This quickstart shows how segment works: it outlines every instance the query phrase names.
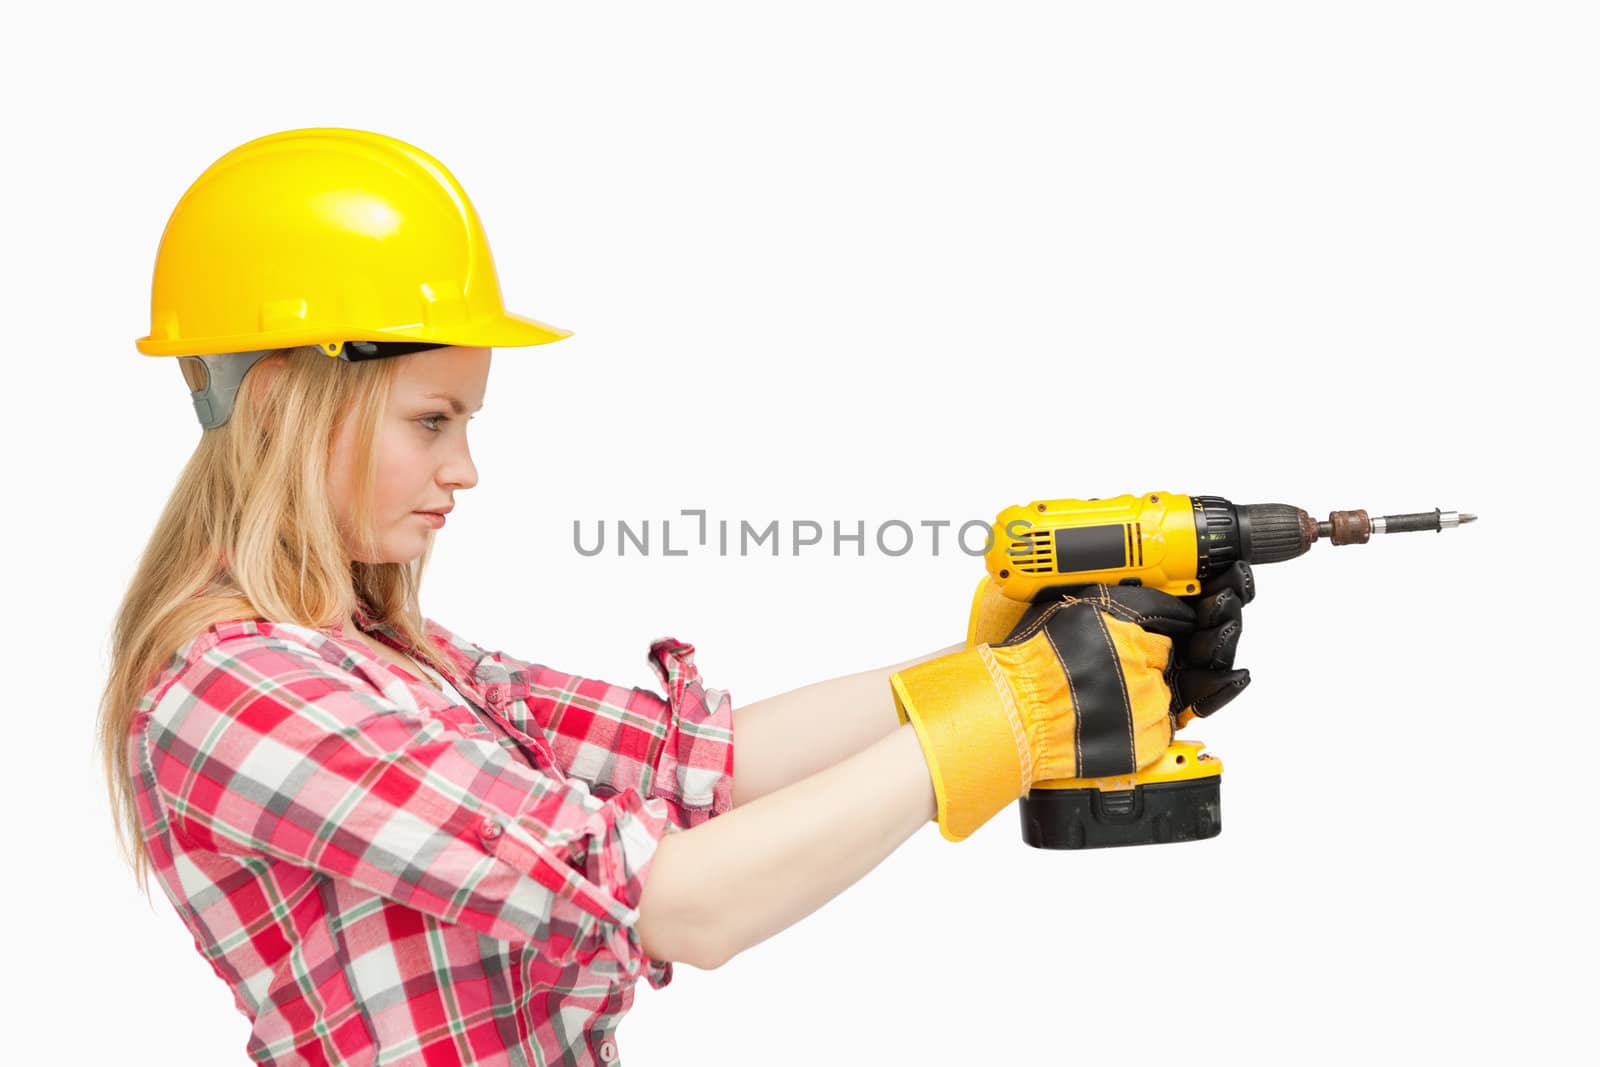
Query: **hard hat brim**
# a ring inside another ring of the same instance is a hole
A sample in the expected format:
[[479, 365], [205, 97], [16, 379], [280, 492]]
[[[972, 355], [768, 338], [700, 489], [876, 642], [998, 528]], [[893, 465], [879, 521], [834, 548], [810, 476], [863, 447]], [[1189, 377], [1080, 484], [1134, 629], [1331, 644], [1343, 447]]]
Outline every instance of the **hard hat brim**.
[[352, 340], [424, 342], [450, 346], [477, 347], [524, 347], [548, 343], [571, 336], [572, 331], [550, 325], [516, 313], [506, 312], [495, 317], [444, 327], [429, 328], [416, 326], [377, 330], [367, 327], [305, 326], [262, 333], [223, 337], [162, 339], [146, 336], [135, 341], [138, 352], [149, 356], [199, 355], [341, 343]]

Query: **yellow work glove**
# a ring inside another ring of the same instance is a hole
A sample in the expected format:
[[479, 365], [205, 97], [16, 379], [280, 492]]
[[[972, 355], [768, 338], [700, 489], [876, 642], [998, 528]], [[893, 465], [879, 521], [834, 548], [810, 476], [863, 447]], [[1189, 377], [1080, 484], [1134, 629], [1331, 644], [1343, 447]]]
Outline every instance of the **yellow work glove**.
[[898, 671], [889, 677], [901, 721], [913, 723], [928, 765], [937, 801], [937, 820], [944, 838], [961, 841], [1040, 780], [1127, 775], [1156, 761], [1172, 741], [1176, 700], [1166, 678], [1174, 640], [1194, 633], [1195, 611], [1184, 600], [1147, 588], [1123, 588], [1114, 600], [1102, 586], [1079, 586], [1074, 594], [1027, 606], [1003, 642], [983, 644]]

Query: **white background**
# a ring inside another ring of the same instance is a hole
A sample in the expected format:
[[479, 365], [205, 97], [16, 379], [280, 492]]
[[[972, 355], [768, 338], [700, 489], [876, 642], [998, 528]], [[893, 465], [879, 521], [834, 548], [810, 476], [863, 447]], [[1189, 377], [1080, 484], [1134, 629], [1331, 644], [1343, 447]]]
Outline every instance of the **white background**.
[[1239, 657], [1254, 686], [1196, 733], [1225, 761], [1225, 833], [1206, 843], [1073, 854], [1025, 848], [1013, 807], [957, 846], [927, 826], [842, 896], [713, 973], [680, 965], [673, 987], [640, 994], [618, 1037], [627, 1064], [1568, 1062], [1595, 1054], [1585, 1019], [1594, 999], [1593, 565], [1599, 533], [1589, 473], [1597, 282], [1596, 26], [1582, 4], [1385, 3], [852, 4], [358, 5], [43, 7], [8, 26], [6, 213], [8, 668], [8, 1046], [19, 1062], [243, 1063], [248, 1026], [158, 890], [149, 907], [117, 860], [91, 741], [112, 616], [152, 525], [200, 431], [175, 364], [140, 356], [155, 248], [176, 199], [215, 157], [265, 132], [315, 124], [373, 129], [416, 143], [451, 167], [485, 219], [509, 308], [576, 331], [559, 345], [498, 351], [473, 443], [482, 478], [441, 533], [424, 611], [474, 640], [577, 673], [648, 687], [647, 641], [667, 633], [695, 643], [705, 679], [742, 703], [959, 641], [978, 560], [922, 542], [907, 556], [579, 557], [571, 521], [663, 519], [695, 506], [732, 521], [988, 519], [1009, 503], [1162, 489], [1329, 509], [1477, 511], [1478, 526], [1330, 549], [1260, 571]]

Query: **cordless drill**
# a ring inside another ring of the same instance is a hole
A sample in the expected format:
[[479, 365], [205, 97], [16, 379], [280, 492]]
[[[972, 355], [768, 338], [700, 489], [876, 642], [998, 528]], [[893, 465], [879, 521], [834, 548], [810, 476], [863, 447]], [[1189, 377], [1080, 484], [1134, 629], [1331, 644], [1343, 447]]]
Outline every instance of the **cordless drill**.
[[[1068, 586], [1084, 584], [1144, 585], [1179, 597], [1197, 594], [1202, 581], [1240, 559], [1254, 566], [1302, 556], [1320, 538], [1338, 545], [1366, 543], [1373, 534], [1449, 529], [1476, 520], [1473, 514], [1445, 511], [1370, 517], [1365, 510], [1335, 511], [1320, 522], [1299, 508], [1282, 504], [1236, 505], [1219, 497], [1154, 492], [1103, 499], [1057, 499], [1009, 507], [998, 515], [985, 561], [989, 577], [979, 588], [967, 638], [970, 646], [979, 619], [978, 602], [988, 581], [1015, 604], [1017, 618], [1032, 603]], [[1128, 776], [1040, 781], [1019, 801], [1024, 840], [1031, 846], [1049, 849], [1075, 849], [1199, 840], [1219, 834], [1221, 761], [1204, 752], [1201, 742], [1175, 740], [1157, 763]], [[1179, 725], [1193, 716], [1186, 708]]]

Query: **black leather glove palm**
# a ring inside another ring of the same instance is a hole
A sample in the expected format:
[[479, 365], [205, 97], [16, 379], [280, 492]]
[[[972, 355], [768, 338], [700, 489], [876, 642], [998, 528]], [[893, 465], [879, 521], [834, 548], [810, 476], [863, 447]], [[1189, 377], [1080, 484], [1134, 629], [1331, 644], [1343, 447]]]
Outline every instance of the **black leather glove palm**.
[[1250, 682], [1249, 670], [1234, 668], [1234, 659], [1242, 627], [1242, 610], [1255, 596], [1253, 573], [1247, 562], [1237, 561], [1228, 568], [1203, 580], [1199, 594], [1183, 598], [1195, 609], [1197, 630], [1189, 637], [1175, 646], [1175, 672], [1171, 683], [1182, 707], [1192, 709], [1196, 716], [1207, 717], [1237, 697]]

